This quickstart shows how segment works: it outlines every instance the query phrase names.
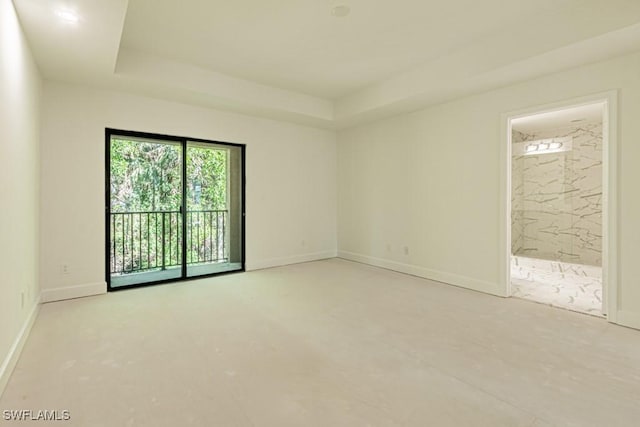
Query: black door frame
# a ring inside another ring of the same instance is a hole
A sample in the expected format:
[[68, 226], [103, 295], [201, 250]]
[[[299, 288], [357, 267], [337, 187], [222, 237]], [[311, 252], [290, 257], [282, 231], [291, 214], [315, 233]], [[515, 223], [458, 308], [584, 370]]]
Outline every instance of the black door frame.
[[[105, 279], [108, 291], [115, 291], [167, 283], [191, 280], [241, 272], [245, 271], [246, 240], [245, 231], [246, 206], [245, 202], [246, 194], [246, 145], [237, 143], [152, 133], [125, 130], [110, 128], [105, 128]], [[182, 148], [182, 197], [181, 210], [183, 214], [182, 227], [182, 254], [181, 277], [116, 287], [111, 287], [110, 230], [111, 202], [110, 147], [111, 139], [113, 135], [117, 136], [152, 139], [163, 141], [180, 143]], [[190, 277], [187, 276], [186, 250], [186, 222], [183, 217], [186, 213], [187, 193], [186, 183], [187, 179], [186, 163], [188, 142], [209, 143], [213, 144], [240, 148], [241, 154], [242, 181], [241, 186], [241, 268], [237, 270], [220, 272]]]

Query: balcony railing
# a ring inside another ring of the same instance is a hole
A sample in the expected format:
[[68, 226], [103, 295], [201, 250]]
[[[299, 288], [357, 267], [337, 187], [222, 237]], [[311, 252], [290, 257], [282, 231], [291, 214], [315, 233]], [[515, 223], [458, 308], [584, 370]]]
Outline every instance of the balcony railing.
[[[124, 274], [165, 269], [182, 265], [182, 222], [183, 216], [180, 211], [143, 211], [139, 212], [115, 212], [110, 215], [111, 228], [110, 257], [111, 274]], [[195, 210], [186, 212], [186, 260], [188, 265], [210, 263], [228, 262], [226, 239], [227, 210]]]

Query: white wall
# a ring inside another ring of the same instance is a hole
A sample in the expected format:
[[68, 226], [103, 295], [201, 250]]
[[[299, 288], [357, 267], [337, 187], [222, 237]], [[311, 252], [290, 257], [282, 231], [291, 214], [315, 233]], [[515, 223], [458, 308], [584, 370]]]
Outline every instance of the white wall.
[[[105, 179], [105, 127], [207, 139], [247, 144], [246, 155], [246, 260], [248, 269], [252, 269], [336, 256], [336, 148], [334, 132], [224, 112], [111, 91], [91, 89], [67, 84], [46, 82], [43, 95], [42, 160], [41, 276], [44, 301], [104, 291], [105, 269], [104, 201]], [[68, 274], [63, 274], [62, 265], [69, 265]]]
[[33, 316], [39, 294], [38, 277], [39, 152], [39, 105], [41, 84], [39, 74], [21, 29], [10, 0], [0, 0], [0, 199], [2, 203], [0, 211], [0, 395], [19, 352], [20, 342]]
[[[339, 252], [341, 256], [500, 295], [504, 273], [500, 267], [504, 262], [501, 258], [501, 198], [506, 197], [502, 190], [500, 177], [503, 155], [501, 151], [501, 114], [619, 88], [618, 124], [619, 148], [618, 170], [619, 206], [618, 231], [619, 253], [619, 302], [618, 323], [640, 327], [640, 278], [634, 269], [640, 256], [640, 166], [640, 52], [564, 72], [366, 125], [341, 131], [338, 135], [338, 230]], [[403, 246], [408, 246], [410, 254], [404, 255]]]

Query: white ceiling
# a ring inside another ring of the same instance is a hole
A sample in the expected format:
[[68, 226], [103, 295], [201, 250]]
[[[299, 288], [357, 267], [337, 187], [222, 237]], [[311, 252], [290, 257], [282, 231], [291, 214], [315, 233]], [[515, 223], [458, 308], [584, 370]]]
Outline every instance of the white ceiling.
[[604, 105], [601, 103], [595, 103], [558, 110], [534, 114], [518, 118], [511, 121], [513, 130], [531, 134], [544, 131], [569, 127], [588, 123], [603, 122]]
[[[422, 107], [640, 49], [640, 0], [397, 0], [390, 2], [347, 0], [352, 13], [343, 19], [330, 16], [330, 0], [59, 0], [13, 0], [41, 71], [46, 78], [120, 89], [173, 100], [331, 128], [338, 128]], [[76, 10], [82, 19], [76, 25], [60, 24], [54, 12], [60, 7]]]
[[187, 3], [170, 0], [130, 0], [121, 43], [122, 47], [150, 53], [261, 83], [331, 99], [339, 98], [394, 74], [438, 57], [527, 18], [579, 4], [581, 0], [482, 0], [431, 1], [419, 0], [403, 0], [385, 1], [353, 0], [349, 2], [352, 12], [346, 18], [335, 18], [330, 13], [330, 0], [247, 0], [223, 1], [193, 0]]

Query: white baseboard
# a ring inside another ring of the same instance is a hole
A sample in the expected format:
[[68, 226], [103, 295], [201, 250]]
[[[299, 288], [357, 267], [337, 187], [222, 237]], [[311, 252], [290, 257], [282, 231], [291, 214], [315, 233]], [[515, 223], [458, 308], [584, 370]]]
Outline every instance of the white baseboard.
[[287, 265], [300, 263], [314, 261], [331, 258], [335, 258], [337, 254], [336, 251], [322, 251], [320, 252], [310, 253], [291, 256], [254, 261], [248, 261], [245, 266], [246, 271], [256, 270]]
[[25, 343], [28, 337], [32, 327], [35, 322], [40, 306], [40, 302], [38, 299], [35, 303], [23, 325], [10, 348], [8, 353], [0, 366], [0, 397], [2, 396], [11, 375], [16, 365]]
[[453, 273], [439, 271], [404, 263], [384, 259], [347, 251], [338, 251], [338, 257], [345, 259], [375, 266], [403, 273], [460, 287], [494, 295], [504, 297], [504, 291], [496, 283], [484, 281]]
[[617, 311], [617, 318], [615, 319], [615, 323], [624, 326], [636, 329], [640, 329], [640, 314], [638, 313], [621, 310]]
[[48, 289], [43, 289], [41, 292], [41, 302], [44, 303], [64, 300], [77, 298], [96, 295], [105, 294], [107, 291], [107, 287], [106, 282], [98, 282], [96, 283], [92, 283], [73, 286]]

